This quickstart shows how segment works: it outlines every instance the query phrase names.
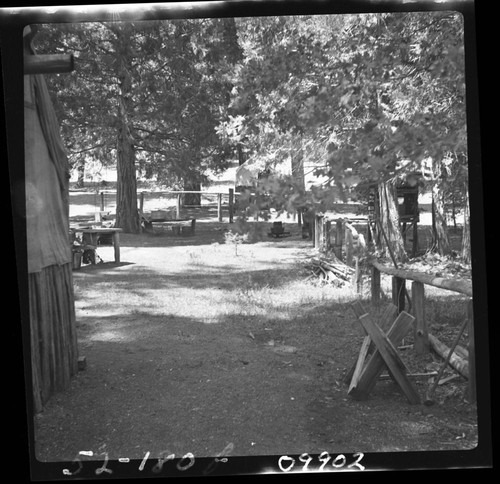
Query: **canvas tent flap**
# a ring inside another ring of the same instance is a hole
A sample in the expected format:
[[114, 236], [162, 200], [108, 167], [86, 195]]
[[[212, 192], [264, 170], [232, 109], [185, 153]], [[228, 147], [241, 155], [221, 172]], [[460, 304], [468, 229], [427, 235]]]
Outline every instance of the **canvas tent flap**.
[[65, 186], [67, 182], [67, 158], [60, 137], [59, 128], [43, 76], [26, 76], [24, 77], [25, 87], [25, 101], [24, 105], [25, 123], [25, 162], [28, 269], [29, 273], [37, 272], [48, 266], [65, 264], [71, 262], [72, 256], [69, 241], [68, 209]]

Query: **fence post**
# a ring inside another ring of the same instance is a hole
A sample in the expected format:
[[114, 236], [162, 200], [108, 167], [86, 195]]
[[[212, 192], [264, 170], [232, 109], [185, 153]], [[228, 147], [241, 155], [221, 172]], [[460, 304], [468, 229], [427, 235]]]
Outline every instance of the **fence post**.
[[468, 374], [469, 378], [468, 399], [469, 403], [475, 403], [477, 398], [476, 391], [476, 372], [475, 357], [474, 324], [473, 305], [473, 301], [474, 300], [470, 299], [467, 306], [468, 330], [468, 339], [469, 337], [468, 345], [469, 363]]
[[398, 309], [398, 314], [404, 310], [405, 306], [405, 298], [406, 292], [405, 283], [405, 279], [393, 275], [392, 280], [392, 299], [393, 303]]
[[315, 231], [314, 243], [314, 247], [320, 250], [321, 250], [322, 231], [322, 215], [321, 215], [316, 214], [314, 219]]
[[101, 211], [104, 211], [105, 207], [104, 198], [104, 193], [102, 190], [100, 193], [101, 197], [100, 208]]
[[228, 204], [229, 210], [229, 223], [233, 223], [233, 215], [234, 195], [234, 190], [235, 189], [231, 188], [229, 190], [229, 200]]
[[177, 196], [176, 211], [176, 218], [179, 219], [180, 219], [181, 213], [181, 205], [182, 195], [180, 192]]
[[376, 305], [380, 303], [380, 271], [374, 266], [372, 266], [371, 288], [372, 292], [372, 302], [375, 306]]
[[217, 196], [217, 205], [218, 221], [221, 222], [223, 221], [222, 212], [222, 193], [218, 193]]
[[417, 355], [421, 355], [426, 354], [429, 350], [428, 331], [425, 316], [425, 293], [424, 284], [413, 280], [411, 290], [412, 294], [411, 301], [412, 299], [413, 314], [415, 318], [414, 335], [414, 347]]
[[144, 205], [144, 192], [141, 192], [140, 197], [140, 207], [139, 209], [141, 213], [143, 213]]

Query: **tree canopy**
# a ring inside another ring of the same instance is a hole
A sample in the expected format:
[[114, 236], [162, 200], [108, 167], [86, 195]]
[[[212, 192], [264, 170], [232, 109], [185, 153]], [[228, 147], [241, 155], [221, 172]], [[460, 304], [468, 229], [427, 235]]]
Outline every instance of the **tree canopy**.
[[175, 188], [203, 181], [207, 170], [224, 170], [239, 150], [246, 158], [261, 158], [272, 176], [275, 166], [300, 152], [318, 176], [318, 183], [310, 191], [294, 178], [268, 177], [259, 184], [277, 208], [292, 209], [306, 205], [324, 208], [346, 192], [365, 183], [390, 180], [428, 165], [432, 159], [432, 175], [426, 182], [440, 185], [450, 197], [461, 192], [454, 187], [467, 184], [467, 151], [463, 30], [462, 16], [454, 11], [425, 12], [192, 19], [132, 22], [113, 22], [41, 26], [37, 39], [37, 50], [48, 53], [71, 52], [77, 56], [77, 70], [70, 76], [51, 76], [49, 80], [72, 163], [90, 157], [138, 168], [147, 176], [155, 175]]

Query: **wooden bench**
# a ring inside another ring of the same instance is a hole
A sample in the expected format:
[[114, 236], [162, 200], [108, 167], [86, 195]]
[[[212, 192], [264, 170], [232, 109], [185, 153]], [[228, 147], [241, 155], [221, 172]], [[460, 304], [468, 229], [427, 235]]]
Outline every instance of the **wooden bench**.
[[141, 213], [141, 222], [146, 232], [153, 233], [163, 232], [166, 228], [171, 229], [174, 235], [187, 235], [191, 236], [195, 234], [195, 227], [196, 219], [187, 218], [185, 219], [151, 219], [151, 217]]

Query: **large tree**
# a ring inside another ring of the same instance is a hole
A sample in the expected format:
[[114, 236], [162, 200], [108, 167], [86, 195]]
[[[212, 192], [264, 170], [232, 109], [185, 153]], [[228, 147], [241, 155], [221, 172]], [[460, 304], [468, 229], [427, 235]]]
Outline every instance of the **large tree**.
[[[438, 165], [451, 153], [460, 153], [466, 160], [466, 142], [462, 21], [460, 15], [449, 12], [408, 13], [262, 18], [240, 19], [237, 23], [240, 42], [243, 49], [244, 61], [234, 73], [232, 106], [238, 109], [238, 116], [229, 117], [220, 128], [221, 134], [243, 144], [248, 152], [264, 155], [278, 146], [285, 136], [299, 136], [307, 142], [324, 148], [308, 154], [318, 166], [316, 172], [324, 178], [308, 196], [310, 205], [326, 206], [351, 187], [367, 182], [386, 183], [420, 167], [424, 160], [431, 158]], [[387, 235], [395, 242], [399, 236], [397, 223]], [[440, 177], [436, 182], [437, 191], [442, 188]], [[294, 198], [297, 203], [304, 203], [303, 196]]]
[[231, 22], [227, 20], [204, 19], [154, 22], [114, 22], [62, 25], [46, 25], [40, 31], [37, 41], [40, 50], [72, 52], [77, 56], [77, 68], [69, 79], [52, 75], [49, 82], [62, 124], [62, 132], [67, 144], [70, 158], [73, 162], [82, 164], [91, 156], [103, 162], [116, 162], [118, 175], [117, 184], [117, 224], [127, 232], [139, 232], [139, 220], [137, 208], [136, 175], [137, 169], [175, 188], [199, 188], [199, 184], [206, 180], [206, 170], [221, 170], [227, 165], [229, 150], [215, 133], [215, 127], [226, 111], [228, 89], [225, 74], [231, 67], [231, 52], [236, 41], [231, 37]]

